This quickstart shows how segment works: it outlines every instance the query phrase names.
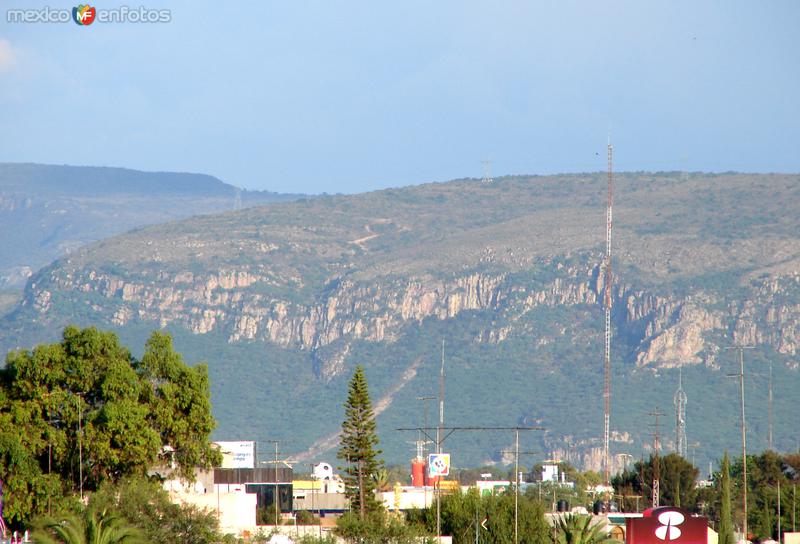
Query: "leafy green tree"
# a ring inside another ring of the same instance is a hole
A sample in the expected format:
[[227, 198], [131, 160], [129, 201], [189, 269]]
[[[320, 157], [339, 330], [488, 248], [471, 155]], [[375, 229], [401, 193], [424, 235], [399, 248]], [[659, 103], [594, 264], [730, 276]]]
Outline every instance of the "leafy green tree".
[[378, 458], [381, 452], [376, 446], [379, 442], [376, 432], [376, 424], [363, 367], [358, 364], [350, 381], [348, 397], [345, 406], [345, 419], [342, 425], [342, 432], [339, 451], [336, 456], [348, 464], [343, 468], [345, 475], [346, 492], [350, 501], [351, 509], [358, 512], [361, 519], [365, 519], [367, 514], [381, 509], [381, 505], [375, 496], [376, 477], [383, 464]]
[[388, 514], [383, 510], [368, 512], [364, 518], [353, 512], [346, 513], [337, 520], [336, 534], [347, 542], [362, 544], [425, 544], [433, 542], [419, 526], [406, 524], [401, 518]]
[[45, 544], [146, 544], [140, 531], [129, 524], [120, 516], [106, 511], [96, 511], [87, 509], [83, 516], [69, 515], [56, 518], [45, 518], [37, 522], [33, 535], [34, 542]]
[[194, 467], [208, 468], [221, 462], [218, 451], [210, 446], [208, 439], [216, 424], [211, 412], [210, 386], [206, 364], [189, 367], [183, 363], [182, 356], [173, 349], [171, 337], [167, 334], [155, 331], [147, 342], [142, 360], [136, 367], [142, 377], [149, 384], [144, 390], [144, 400], [150, 405], [150, 424], [159, 434], [161, 442], [174, 449], [174, 457], [182, 477], [192, 479]]
[[455, 474], [458, 481], [463, 485], [474, 485], [478, 481], [482, 479], [482, 474], [491, 474], [491, 479], [498, 480], [504, 479], [506, 475], [502, 469], [496, 466], [481, 466], [483, 467], [471, 468], [451, 469]]
[[[471, 543], [475, 541], [477, 531], [480, 541], [510, 544], [514, 542], [514, 493], [505, 493], [480, 497], [477, 489], [473, 488], [464, 493], [460, 492], [448, 493], [441, 498], [441, 521], [442, 533], [453, 537], [453, 543]], [[519, 542], [535, 544], [552, 544], [550, 528], [545, 520], [543, 503], [521, 494], [518, 505], [518, 528]], [[423, 525], [431, 533], [435, 533], [436, 523], [435, 507], [418, 511], [412, 511], [407, 514], [409, 522]], [[486, 528], [481, 524], [485, 521]]]
[[17, 525], [47, 511], [61, 511], [74, 493], [96, 490], [105, 481], [116, 481], [126, 475], [143, 474], [154, 464], [165, 445], [173, 450], [178, 473], [191, 480], [195, 467], [209, 467], [219, 462], [220, 453], [211, 447], [208, 439], [215, 422], [211, 416], [207, 370], [203, 364], [189, 369], [174, 350], [169, 335], [155, 332], [148, 341], [142, 362], [136, 361], [113, 333], [90, 328], [80, 329], [71, 326], [64, 329], [62, 341], [8, 354], [5, 367], [0, 372], [0, 475], [5, 484], [7, 518]]
[[139, 477], [127, 477], [118, 482], [106, 482], [91, 496], [89, 509], [106, 509], [116, 512], [138, 529], [144, 534], [148, 542], [178, 542], [196, 544], [214, 544], [220, 541], [221, 537], [218, 530], [218, 521], [215, 514], [192, 505], [178, 504], [172, 502], [168, 494], [158, 482]]
[[720, 472], [720, 478], [719, 482], [720, 492], [720, 499], [718, 537], [719, 544], [734, 544], [734, 537], [731, 513], [731, 494], [730, 465], [728, 456], [726, 451], [723, 457]]
[[[699, 506], [697, 500], [698, 496], [695, 483], [700, 471], [684, 458], [674, 452], [658, 458], [661, 499], [662, 505], [679, 505], [690, 510], [697, 510]], [[656, 459], [654, 455], [647, 461], [637, 461], [632, 470], [627, 470], [621, 474], [613, 477], [611, 482], [615, 489], [615, 494], [626, 496], [637, 495], [649, 498], [652, 494], [652, 484]]]
[[606, 533], [602, 524], [594, 523], [592, 516], [567, 514], [557, 518], [557, 522], [555, 540], [555, 544], [613, 544], [618, 542]]
[[778, 497], [778, 487], [779, 481], [785, 490], [789, 484], [789, 480], [784, 472], [784, 467], [789, 466], [785, 459], [775, 452], [768, 450], [758, 455], [748, 456], [748, 494], [752, 497], [755, 504], [754, 512], [755, 522], [749, 524], [760, 539], [771, 539], [776, 536], [778, 511], [777, 507]]
[[772, 539], [773, 528], [774, 524], [773, 519], [773, 513], [769, 495], [765, 494], [761, 498], [759, 508], [759, 517], [757, 529], [756, 528], [757, 534], [760, 540]]

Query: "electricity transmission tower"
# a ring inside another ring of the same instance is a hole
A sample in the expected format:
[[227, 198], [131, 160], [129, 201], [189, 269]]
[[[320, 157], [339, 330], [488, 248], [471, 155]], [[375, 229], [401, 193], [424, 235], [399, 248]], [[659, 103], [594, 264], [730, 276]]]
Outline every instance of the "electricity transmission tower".
[[493, 161], [489, 160], [482, 161], [483, 167], [483, 174], [482, 183], [492, 183], [493, 179], [491, 173], [491, 167]]
[[[611, 239], [612, 235], [613, 179], [613, 147], [609, 139], [607, 150], [607, 214], [606, 237], [605, 274], [604, 302], [605, 312], [604, 374], [604, 388], [603, 392], [604, 408], [603, 460], [604, 470], [604, 482], [607, 488], [610, 484], [610, 410], [611, 391], [610, 378], [611, 320], [612, 297], [611, 293], [612, 287], [612, 252]], [[608, 498], [606, 498], [606, 507], [608, 502]]]

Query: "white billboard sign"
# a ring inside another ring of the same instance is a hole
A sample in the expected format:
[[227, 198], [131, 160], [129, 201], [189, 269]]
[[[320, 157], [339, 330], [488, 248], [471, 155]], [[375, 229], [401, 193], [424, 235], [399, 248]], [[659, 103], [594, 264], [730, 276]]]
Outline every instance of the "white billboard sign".
[[220, 442], [215, 442], [220, 448], [223, 458], [221, 468], [255, 468], [255, 441], [222, 441]]

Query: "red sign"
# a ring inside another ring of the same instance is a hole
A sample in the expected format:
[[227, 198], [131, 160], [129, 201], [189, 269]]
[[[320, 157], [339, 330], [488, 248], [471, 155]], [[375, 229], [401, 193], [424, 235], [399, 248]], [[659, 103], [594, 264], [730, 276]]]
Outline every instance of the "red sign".
[[669, 543], [682, 544], [707, 544], [708, 536], [708, 527], [707, 518], [695, 516], [684, 510], [673, 507], [662, 507], [646, 510], [641, 518], [626, 518], [626, 544], [665, 544]]

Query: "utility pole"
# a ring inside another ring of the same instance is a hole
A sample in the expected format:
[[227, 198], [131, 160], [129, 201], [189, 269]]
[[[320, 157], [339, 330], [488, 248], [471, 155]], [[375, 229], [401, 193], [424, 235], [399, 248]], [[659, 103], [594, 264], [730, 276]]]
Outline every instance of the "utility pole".
[[277, 527], [279, 524], [279, 512], [280, 508], [279, 501], [279, 497], [278, 476], [277, 470], [279, 462], [278, 457], [278, 448], [279, 440], [265, 440], [269, 443], [274, 444], [274, 473], [273, 471], [274, 479], [274, 493], [275, 515], [275, 526]]
[[518, 544], [518, 510], [519, 488], [519, 467], [518, 463], [519, 457], [519, 430], [515, 428], [515, 501], [514, 508], [515, 506], [514, 519], [514, 543]]
[[[442, 338], [441, 356], [440, 377], [439, 406], [439, 423], [437, 428], [436, 439], [437, 454], [442, 454], [441, 447], [442, 435], [444, 424], [444, 406], [445, 384], [445, 339]], [[439, 544], [441, 544], [441, 484], [441, 477], [437, 477], [434, 491], [436, 496], [437, 508], [437, 537]]]
[[[528, 451], [519, 451], [519, 430], [532, 430], [534, 429], [518, 427], [514, 428], [515, 434], [515, 447], [514, 451], [501, 451], [500, 454], [504, 454], [513, 453], [515, 456], [515, 513], [514, 519], [515, 531], [515, 544], [518, 542], [518, 510], [519, 488], [520, 484], [518, 459], [520, 455], [538, 455], [542, 452]], [[539, 486], [540, 501], [541, 499], [541, 486]]]
[[[422, 430], [418, 430], [418, 438], [417, 449], [419, 458], [423, 461], [427, 459], [425, 446], [429, 443], [429, 440], [424, 439]], [[422, 396], [415, 399], [423, 402], [423, 429], [428, 429], [428, 401], [437, 399], [433, 396]], [[424, 480], [427, 478], [427, 474], [423, 474], [424, 507], [428, 509], [427, 496], [427, 486]]]
[[275, 517], [275, 522], [276, 528], [279, 524], [278, 520], [280, 509], [279, 487], [278, 485], [278, 475], [277, 471], [278, 467], [278, 442], [277, 440], [273, 442], [275, 447], [274, 454], [274, 467], [275, 489], [275, 502], [276, 506]]
[[743, 353], [743, 349], [754, 349], [754, 346], [737, 345], [737, 346], [726, 347], [725, 349], [735, 349], [739, 351], [740, 372], [737, 374], [728, 374], [728, 377], [735, 377], [739, 379], [740, 389], [740, 405], [741, 411], [740, 418], [743, 470], [742, 474], [743, 482], [743, 500], [742, 504], [743, 514], [743, 539], [747, 541], [748, 530], [747, 489], [747, 470], [746, 435], [745, 403], [744, 390], [744, 376]]
[[[312, 492], [312, 503], [311, 507], [312, 513], [315, 508], [315, 501], [317, 490], [316, 480], [317, 481], [316, 475], [314, 470], [315, 466], [313, 463], [310, 463], [311, 470]], [[320, 540], [322, 539], [321, 518], [321, 504], [317, 511], [318, 515], [318, 524], [319, 536]]]
[[777, 488], [778, 498], [777, 502], [778, 510], [777, 529], [778, 543], [780, 544], [781, 540], [781, 482], [782, 472], [778, 477]]
[[652, 494], [652, 507], [656, 508], [660, 506], [660, 465], [659, 450], [660, 446], [659, 425], [659, 417], [665, 415], [656, 407], [655, 411], [648, 414], [654, 417], [654, 434], [653, 432], [654, 440], [653, 475]]

